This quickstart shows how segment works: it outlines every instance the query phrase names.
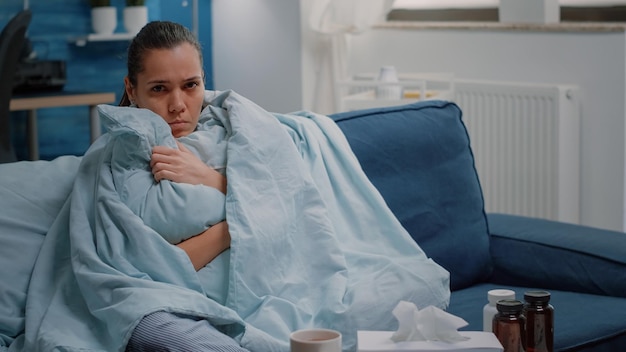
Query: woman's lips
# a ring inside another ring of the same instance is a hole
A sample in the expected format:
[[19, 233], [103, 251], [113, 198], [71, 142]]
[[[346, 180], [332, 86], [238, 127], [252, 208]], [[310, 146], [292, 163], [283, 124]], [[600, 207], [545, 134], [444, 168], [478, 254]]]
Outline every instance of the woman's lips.
[[170, 122], [169, 125], [173, 135], [178, 138], [179, 137], [188, 134], [190, 123], [186, 121], [173, 121], [175, 122]]
[[175, 121], [168, 124], [171, 126], [182, 126], [188, 123], [185, 121]]

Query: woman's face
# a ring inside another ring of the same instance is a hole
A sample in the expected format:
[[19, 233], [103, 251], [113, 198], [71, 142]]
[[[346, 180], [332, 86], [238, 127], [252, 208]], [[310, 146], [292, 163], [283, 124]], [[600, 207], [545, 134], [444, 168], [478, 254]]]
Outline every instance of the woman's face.
[[143, 64], [144, 71], [137, 74], [137, 86], [132, 86], [127, 76], [125, 82], [126, 91], [131, 101], [134, 101], [137, 107], [149, 109], [161, 116], [169, 125], [175, 138], [187, 135], [194, 131], [197, 125], [202, 107], [204, 95], [203, 71], [201, 66], [199, 54], [194, 46], [188, 43], [184, 43], [171, 49], [153, 49], [146, 52]]

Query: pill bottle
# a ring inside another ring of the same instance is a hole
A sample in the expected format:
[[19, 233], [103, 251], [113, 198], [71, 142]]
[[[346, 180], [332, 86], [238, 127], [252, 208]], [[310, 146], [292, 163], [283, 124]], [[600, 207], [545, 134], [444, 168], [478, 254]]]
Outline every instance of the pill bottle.
[[518, 300], [499, 300], [496, 305], [498, 312], [493, 319], [493, 332], [496, 336], [504, 348], [503, 352], [525, 352], [525, 332], [526, 320], [523, 311], [524, 304]]
[[524, 293], [524, 306], [523, 313], [526, 318], [526, 352], [553, 352], [554, 325], [554, 307], [549, 303], [551, 296], [549, 292], [545, 291], [529, 291]]
[[483, 307], [483, 331], [488, 332], [492, 332], [492, 324], [493, 318], [497, 312], [496, 303], [500, 300], [508, 299], [511, 300], [515, 299], [515, 292], [511, 290], [507, 289], [494, 289], [487, 292], [488, 303]]

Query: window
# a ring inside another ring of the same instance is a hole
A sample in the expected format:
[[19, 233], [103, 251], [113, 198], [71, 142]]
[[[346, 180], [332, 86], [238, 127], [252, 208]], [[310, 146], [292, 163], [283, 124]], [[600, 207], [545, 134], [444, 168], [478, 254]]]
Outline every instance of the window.
[[[498, 21], [498, 7], [500, 0], [395, 0], [392, 10], [388, 16], [388, 20], [395, 21]], [[559, 0], [561, 10], [560, 17], [562, 22], [626, 22], [626, 0]]]

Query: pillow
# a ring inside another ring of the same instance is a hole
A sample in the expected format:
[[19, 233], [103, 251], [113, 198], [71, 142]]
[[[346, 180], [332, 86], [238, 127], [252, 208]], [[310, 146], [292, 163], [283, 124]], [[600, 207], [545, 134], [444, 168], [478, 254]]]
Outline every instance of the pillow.
[[442, 101], [425, 101], [407, 105], [356, 111], [331, 115], [346, 136], [364, 171], [383, 196], [391, 209], [411, 235], [429, 257], [449, 271], [452, 290], [463, 288], [488, 278], [492, 270], [489, 248], [489, 238], [482, 194], [467, 132], [461, 118], [461, 111], [455, 103]]
[[[169, 242], [175, 244], [202, 232], [212, 225], [225, 219], [225, 195], [213, 187], [172, 182], [166, 180], [155, 182], [149, 166], [153, 146], [161, 145], [178, 148], [169, 126], [160, 116], [147, 109], [102, 105], [97, 106], [103, 123], [109, 134], [108, 146], [111, 150], [111, 170], [115, 185], [122, 201], [136, 214], [143, 219], [144, 223], [155, 230]], [[213, 168], [220, 168], [225, 159], [225, 146], [219, 143], [223, 137], [223, 128], [216, 124], [211, 124], [209, 129], [194, 132], [195, 136], [180, 139], [181, 144], [188, 145], [191, 151], [207, 150], [211, 153], [196, 154]]]
[[63, 156], [51, 161], [28, 161], [0, 164], [0, 268], [0, 319], [0, 346], [7, 346], [24, 330], [26, 297], [31, 274], [43, 239], [69, 195], [80, 163], [80, 158], [75, 156]]

